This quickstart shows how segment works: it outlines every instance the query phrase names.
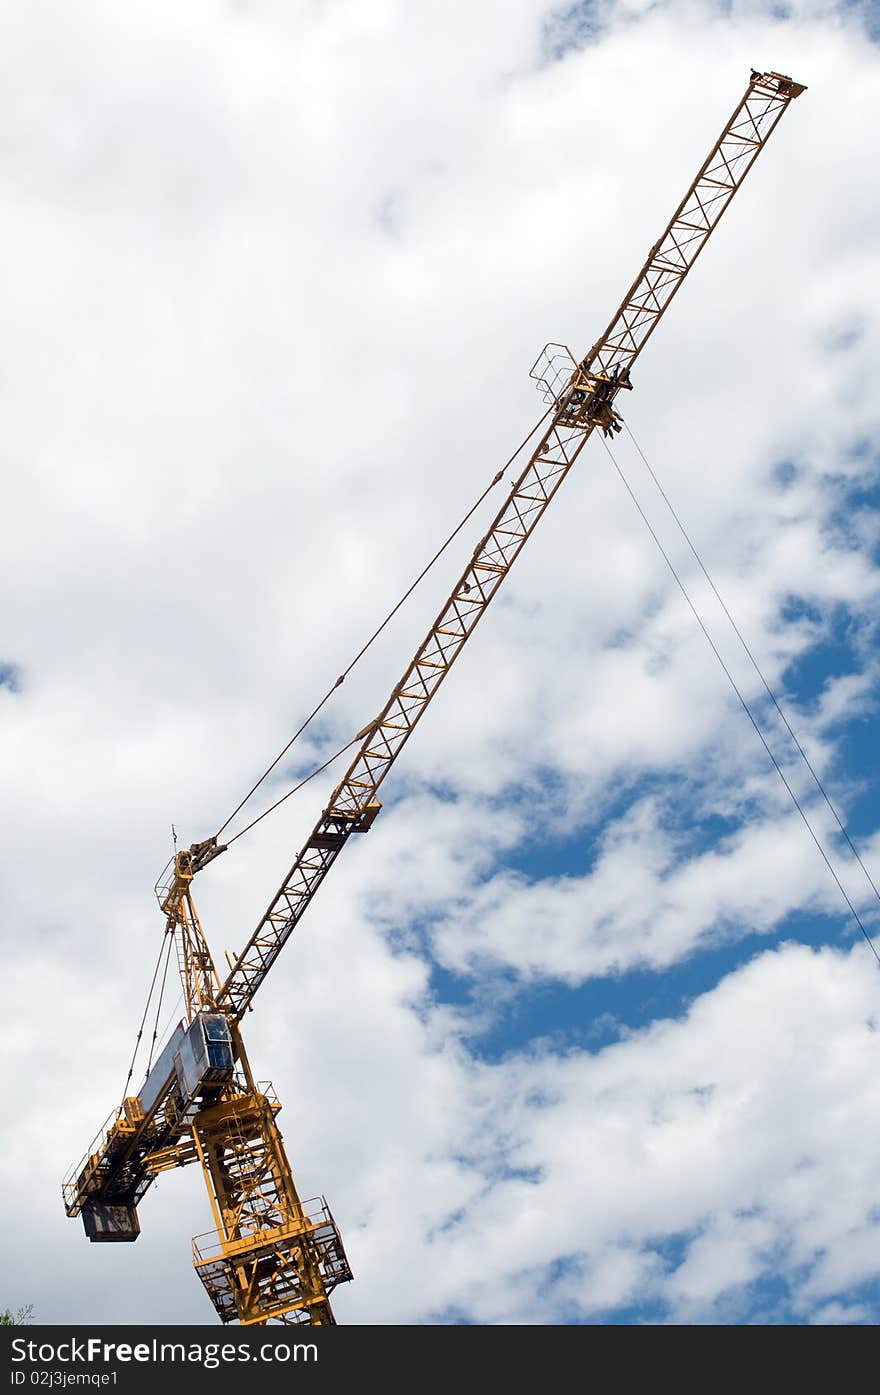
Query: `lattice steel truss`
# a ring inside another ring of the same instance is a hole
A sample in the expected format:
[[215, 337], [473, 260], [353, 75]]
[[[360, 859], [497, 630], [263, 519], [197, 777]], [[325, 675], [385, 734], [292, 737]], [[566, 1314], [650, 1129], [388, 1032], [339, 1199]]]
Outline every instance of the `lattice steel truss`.
[[191, 895], [191, 884], [199, 863], [198, 854], [209, 846], [201, 843], [192, 849], [178, 852], [174, 858], [172, 874], [166, 884], [157, 884], [155, 890], [161, 909], [166, 916], [166, 933], [173, 935], [187, 1018], [191, 1022], [197, 1011], [215, 1008], [220, 984], [219, 977]]

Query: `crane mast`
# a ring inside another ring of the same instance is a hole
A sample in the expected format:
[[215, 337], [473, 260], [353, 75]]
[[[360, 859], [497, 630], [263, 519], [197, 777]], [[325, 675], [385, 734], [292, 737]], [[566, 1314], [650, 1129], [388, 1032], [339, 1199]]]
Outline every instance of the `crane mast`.
[[631, 389], [631, 368], [785, 110], [805, 88], [782, 74], [752, 72], [746, 92], [601, 337], [579, 360], [565, 346], [548, 344], [531, 371], [550, 408], [540, 440], [382, 711], [360, 733], [363, 742], [252, 935], [221, 984], [192, 900], [193, 876], [225, 849], [213, 838], [176, 855], [168, 882], [157, 889], [168, 936], [173, 936], [186, 1012], [136, 1096], [127, 1096], [62, 1187], [67, 1215], [81, 1215], [91, 1241], [135, 1240], [139, 1232], [137, 1205], [158, 1173], [194, 1162], [201, 1164], [216, 1230], [193, 1241], [194, 1264], [221, 1321], [248, 1324], [270, 1321], [333, 1324], [330, 1292], [352, 1277], [338, 1229], [323, 1197], [300, 1201], [276, 1118], [280, 1107], [271, 1086], [254, 1080], [238, 1025], [260, 986], [351, 835], [369, 831], [380, 809], [378, 789], [594, 430], [611, 435], [621, 427], [614, 403], [620, 391]]

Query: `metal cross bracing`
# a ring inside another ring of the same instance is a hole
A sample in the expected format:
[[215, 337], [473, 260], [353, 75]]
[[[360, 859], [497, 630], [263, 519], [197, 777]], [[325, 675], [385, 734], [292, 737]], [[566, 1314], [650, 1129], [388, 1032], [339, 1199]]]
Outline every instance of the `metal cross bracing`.
[[665, 311], [788, 105], [806, 89], [782, 74], [753, 72], [745, 94], [644, 265], [601, 338], [592, 347], [580, 365], [586, 370], [609, 375], [630, 369]]
[[197, 1161], [202, 1168], [217, 1228], [209, 1242], [193, 1241], [194, 1265], [221, 1321], [333, 1323], [328, 1294], [352, 1276], [338, 1230], [323, 1198], [301, 1203], [276, 1119], [279, 1106], [269, 1086], [254, 1083], [238, 1023], [352, 833], [367, 833], [379, 812], [378, 789], [596, 427], [609, 436], [621, 427], [613, 402], [632, 383], [629, 371], [786, 108], [805, 89], [782, 74], [752, 72], [747, 91], [601, 338], [580, 361], [562, 346], [548, 345], [532, 373], [551, 405], [549, 425], [383, 709], [360, 734], [362, 745], [222, 987], [192, 900], [192, 876], [223, 850], [213, 838], [176, 855], [170, 881], [157, 892], [176, 949], [186, 1012], [136, 1095], [126, 1096], [86, 1155], [62, 1183], [67, 1214], [81, 1215], [91, 1240], [134, 1240], [139, 1232], [137, 1205], [157, 1174]]
[[253, 1088], [198, 1113], [193, 1125], [193, 1138], [211, 1198], [217, 1232], [206, 1245], [202, 1236], [193, 1241], [194, 1266], [222, 1322], [237, 1320], [249, 1325], [294, 1314], [293, 1320], [326, 1326], [335, 1323], [328, 1298], [335, 1286], [352, 1278], [337, 1227], [323, 1198], [301, 1203], [275, 1117], [281, 1105], [264, 1089]]
[[191, 886], [195, 870], [193, 850], [186, 850], [177, 854], [174, 860], [173, 872], [165, 884], [158, 884], [155, 891], [161, 909], [166, 916], [166, 931], [173, 936], [184, 1000], [190, 1019], [198, 1010], [215, 1008], [220, 982], [192, 897]]

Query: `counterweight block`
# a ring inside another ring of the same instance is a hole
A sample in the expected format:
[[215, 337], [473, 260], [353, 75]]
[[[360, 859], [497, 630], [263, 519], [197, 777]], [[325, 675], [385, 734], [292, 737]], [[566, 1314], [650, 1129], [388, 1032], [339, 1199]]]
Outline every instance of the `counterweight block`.
[[106, 1203], [88, 1199], [82, 1207], [81, 1214], [86, 1235], [91, 1242], [134, 1242], [140, 1234], [140, 1228], [136, 1206], [117, 1203]]

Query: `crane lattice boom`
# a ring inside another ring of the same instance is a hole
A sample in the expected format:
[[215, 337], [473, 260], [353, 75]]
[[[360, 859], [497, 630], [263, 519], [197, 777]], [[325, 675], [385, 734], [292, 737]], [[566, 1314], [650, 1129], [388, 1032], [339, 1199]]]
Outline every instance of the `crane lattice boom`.
[[579, 364], [566, 353], [567, 369], [561, 383], [532, 371], [556, 407], [554, 417], [411, 663], [366, 736], [361, 747], [247, 945], [236, 960], [220, 994], [220, 1002], [240, 1019], [351, 833], [366, 831], [378, 811], [376, 796], [380, 785], [596, 426], [608, 431], [616, 426], [611, 404], [619, 391], [630, 386], [629, 371], [791, 100], [805, 89], [781, 75], [754, 73], [744, 96], [605, 331]]

